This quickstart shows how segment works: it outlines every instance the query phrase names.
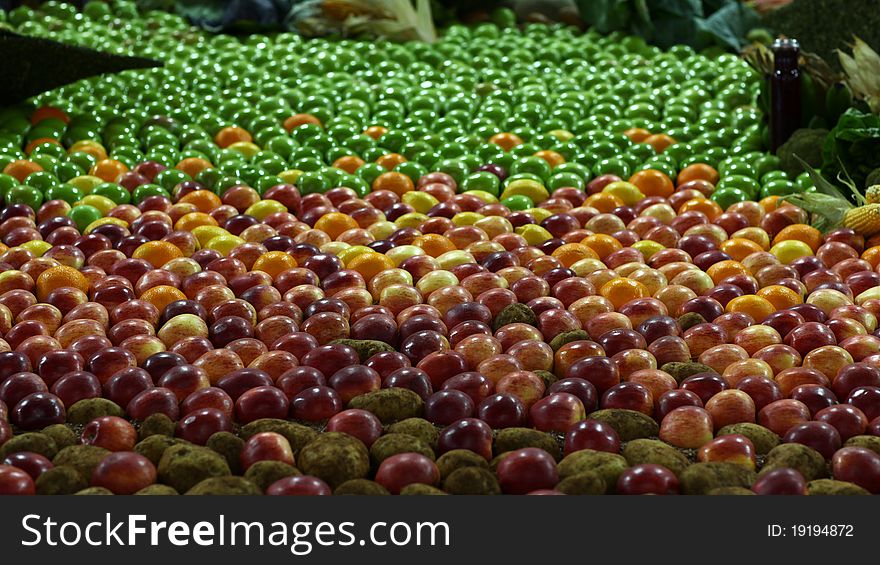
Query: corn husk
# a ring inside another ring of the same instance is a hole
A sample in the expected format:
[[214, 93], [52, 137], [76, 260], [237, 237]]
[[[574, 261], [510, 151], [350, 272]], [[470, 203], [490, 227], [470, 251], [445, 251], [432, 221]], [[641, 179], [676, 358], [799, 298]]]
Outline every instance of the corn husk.
[[817, 192], [794, 194], [783, 197], [782, 201], [798, 206], [810, 214], [811, 218], [811, 225], [824, 233], [844, 225], [847, 213], [851, 210], [866, 205], [866, 200], [849, 177], [842, 177], [838, 179], [852, 194], [857, 205], [852, 204], [845, 194], [821, 175], [818, 171], [796, 156], [810, 176]]
[[308, 15], [297, 22], [297, 28], [306, 35], [316, 35], [339, 34], [345, 37], [350, 37], [365, 34], [396, 40], [418, 40], [430, 43], [436, 42], [437, 36], [432, 17], [430, 0], [415, 0], [415, 6], [411, 0], [322, 0]]
[[854, 95], [865, 100], [871, 110], [875, 114], [880, 114], [880, 55], [866, 43], [855, 36], [855, 43], [851, 46], [852, 56], [838, 49], [838, 57], [846, 75], [846, 81]]

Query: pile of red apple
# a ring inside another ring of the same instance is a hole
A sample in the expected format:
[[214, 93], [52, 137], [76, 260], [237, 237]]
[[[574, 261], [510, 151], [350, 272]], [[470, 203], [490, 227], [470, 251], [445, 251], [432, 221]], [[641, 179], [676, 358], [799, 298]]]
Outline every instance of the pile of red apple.
[[[642, 413], [659, 423], [659, 438], [700, 462], [725, 461], [760, 470], [755, 445], [741, 434], [715, 435], [726, 425], [756, 422], [781, 438], [814, 449], [827, 460], [831, 477], [880, 493], [880, 453], [847, 442], [857, 436], [880, 436], [880, 337], [875, 336], [880, 299], [855, 301], [847, 283], [874, 273], [867, 261], [858, 258], [864, 241], [846, 229], [828, 234], [818, 254], [783, 264], [770, 253], [755, 253], [742, 261], [756, 272], [705, 289], [679, 276], [652, 296], [633, 299], [615, 309], [596, 287], [624, 273], [672, 273], [691, 260], [705, 268], [725, 258], [710, 237], [690, 235], [646, 259], [629, 247], [603, 258], [607, 268], [581, 276], [566, 267], [538, 268], [551, 257], [552, 245], [531, 246], [513, 232], [494, 238], [505, 250], [480, 253], [448, 270], [461, 282], [422, 295], [415, 287], [397, 282], [373, 299], [376, 282], [407, 269], [415, 281], [431, 276], [426, 255], [419, 255], [367, 281], [335, 256], [303, 241], [317, 236], [307, 225], [288, 250], [299, 266], [272, 276], [249, 267], [267, 248], [250, 243], [224, 257], [200, 250], [191, 256], [199, 271], [184, 277], [122, 255], [86, 294], [69, 288], [54, 292], [48, 303], [39, 303], [27, 281], [28, 258], [0, 277], [5, 285], [0, 300], [0, 446], [20, 434], [67, 422], [67, 414], [77, 402], [103, 397], [124, 410], [124, 416], [101, 416], [75, 429], [81, 442], [110, 450], [88, 481], [116, 493], [133, 493], [158, 481], [155, 465], [135, 451], [138, 423], [159, 412], [176, 422], [175, 436], [201, 446], [216, 432], [237, 432], [240, 426], [264, 418], [287, 419], [350, 435], [370, 448], [388, 424], [369, 411], [348, 407], [353, 400], [384, 388], [407, 388], [421, 399], [420, 415], [440, 430], [435, 455], [467, 448], [489, 461], [501, 454], [493, 448], [493, 434], [504, 428], [525, 427], [555, 434], [567, 454], [586, 449], [618, 453], [622, 442], [613, 425], [589, 417], [600, 408]], [[557, 461], [544, 449], [525, 447], [492, 462], [504, 493], [556, 492]], [[406, 453], [390, 457], [368, 475], [393, 493], [414, 482], [442, 487], [436, 463], [424, 454]], [[727, 302], [773, 283], [799, 289], [807, 302], [770, 314], [761, 324], [743, 312], [724, 312]], [[37, 453], [13, 452], [0, 465], [0, 493], [33, 493], [38, 477], [54, 464]], [[679, 492], [677, 475], [658, 464], [630, 466], [608, 490], [623, 494]], [[241, 454], [242, 470], [265, 458], [296, 465], [294, 450], [281, 435], [266, 432], [249, 438]], [[762, 475], [752, 488], [759, 493], [805, 493], [806, 482], [798, 471], [785, 469]], [[356, 199], [345, 189], [300, 198], [289, 186], [297, 206], [283, 217], [266, 218], [277, 226], [327, 201], [341, 209]], [[267, 489], [269, 494], [330, 494], [331, 488], [317, 476], [285, 478]], [[156, 284], [174, 285], [188, 296], [159, 310], [135, 297]], [[105, 235], [80, 235], [69, 247], [93, 265], [108, 249]], [[0, 232], [35, 219], [27, 207], [13, 206], [3, 212]], [[515, 303], [533, 312], [532, 321], [498, 325], [499, 315]], [[380, 341], [391, 347], [366, 358], [341, 339]], [[693, 362], [706, 366], [678, 382], [669, 364]], [[741, 229], [728, 213], [702, 225], [708, 230]], [[579, 209], [574, 204], [542, 223], [552, 232]], [[418, 231], [404, 227], [394, 234], [395, 245], [407, 245]], [[631, 230], [646, 222], [640, 204], [617, 214], [633, 214]], [[574, 330], [587, 332], [560, 346], [553, 339]], [[481, 239], [487, 234], [470, 225], [456, 235]], [[784, 208], [767, 215], [772, 219], [792, 212]], [[554, 233], [559, 246], [571, 232]], [[1, 260], [15, 262], [14, 249]], [[691, 217], [679, 229], [692, 229]]]

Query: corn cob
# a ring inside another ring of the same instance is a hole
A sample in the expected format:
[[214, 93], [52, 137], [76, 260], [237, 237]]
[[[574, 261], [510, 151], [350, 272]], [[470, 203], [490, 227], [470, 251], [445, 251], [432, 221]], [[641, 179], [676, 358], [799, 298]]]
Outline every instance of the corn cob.
[[854, 230], [858, 233], [867, 237], [880, 233], [880, 203], [874, 203], [850, 209], [845, 213], [843, 225]]
[[873, 185], [867, 188], [865, 196], [866, 196], [866, 204], [873, 204], [880, 203], [880, 184], [876, 184], [878, 185]]

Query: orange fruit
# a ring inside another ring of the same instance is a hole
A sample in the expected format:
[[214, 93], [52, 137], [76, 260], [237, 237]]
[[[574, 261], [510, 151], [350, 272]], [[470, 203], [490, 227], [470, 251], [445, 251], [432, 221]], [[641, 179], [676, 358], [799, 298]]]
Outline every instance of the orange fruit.
[[139, 299], [151, 303], [161, 312], [171, 303], [180, 300], [185, 300], [187, 297], [182, 291], [172, 286], [164, 285], [159, 285], [148, 289], [141, 294]]
[[861, 258], [871, 264], [872, 268], [876, 269], [877, 265], [880, 265], [880, 246], [874, 246], [868, 248], [862, 253]]
[[748, 275], [750, 274], [747, 268], [739, 262], [735, 260], [723, 260], [711, 265], [705, 272], [710, 276], [715, 284], [719, 284], [723, 280], [732, 276], [743, 274]]
[[642, 128], [630, 128], [622, 133], [629, 138], [633, 143], [638, 143], [642, 142], [650, 136], [651, 136], [651, 132], [646, 129]]
[[268, 274], [274, 279], [282, 272], [297, 267], [297, 263], [294, 257], [283, 251], [271, 251], [261, 255], [254, 263], [251, 270], [264, 272]]
[[90, 286], [88, 281], [85, 276], [76, 269], [72, 267], [62, 265], [49, 268], [41, 273], [37, 279], [36, 284], [37, 297], [41, 301], [45, 301], [47, 297], [52, 291], [62, 287], [73, 287], [87, 294]]
[[636, 172], [629, 178], [629, 182], [636, 186], [645, 196], [658, 196], [667, 198], [673, 194], [674, 188], [672, 181], [666, 174], [661, 171], [653, 169], [647, 169]]
[[226, 148], [234, 143], [241, 142], [252, 142], [252, 137], [250, 133], [244, 129], [236, 126], [230, 126], [221, 129], [215, 136], [214, 140], [217, 145], [222, 148]]
[[763, 247], [755, 241], [740, 237], [734, 237], [723, 242], [719, 245], [719, 249], [723, 252], [731, 256], [734, 261], [742, 261], [746, 256], [756, 252], [764, 251]]
[[679, 215], [691, 210], [699, 211], [707, 215], [710, 221], [714, 221], [717, 217], [723, 213], [723, 209], [715, 202], [706, 198], [694, 198], [684, 203], [678, 211]]
[[365, 164], [365, 161], [356, 155], [350, 155], [341, 157], [335, 160], [332, 165], [334, 167], [342, 170], [351, 174], [354, 174], [359, 168]]
[[770, 302], [776, 310], [783, 310], [797, 305], [803, 302], [802, 298], [799, 293], [792, 289], [781, 285], [770, 285], [759, 290], [756, 294], [756, 296], [763, 298]]
[[823, 242], [823, 236], [819, 230], [811, 226], [804, 224], [793, 224], [785, 227], [777, 233], [773, 240], [774, 245], [782, 241], [793, 240], [800, 241], [809, 245], [813, 252], [816, 252]]
[[623, 248], [622, 244], [612, 236], [604, 234], [594, 234], [582, 239], [580, 243], [590, 248], [597, 256], [600, 260], [604, 260], [610, 254]]
[[119, 176], [128, 171], [128, 167], [120, 161], [112, 159], [105, 159], [95, 163], [92, 167], [89, 174], [96, 177], [100, 178], [106, 182], [114, 182]]
[[330, 212], [320, 217], [314, 225], [314, 229], [320, 230], [326, 233], [331, 239], [336, 240], [340, 234], [350, 229], [354, 229], [359, 227], [356, 221], [348, 215], [338, 212]]
[[27, 160], [15, 160], [5, 166], [2, 172], [15, 178], [19, 183], [23, 183], [27, 176], [33, 173], [43, 171], [43, 168], [37, 164]]
[[181, 160], [175, 167], [176, 169], [183, 172], [193, 178], [194, 178], [205, 169], [213, 168], [213, 164], [209, 161], [205, 159], [196, 157], [191, 157]]
[[503, 150], [508, 151], [524, 143], [524, 141], [517, 135], [512, 133], [502, 132], [503, 133], [498, 133], [490, 137], [488, 142], [500, 146]]
[[219, 196], [208, 190], [196, 190], [185, 195], [178, 200], [179, 203], [188, 203], [194, 205], [198, 211], [206, 214], [212, 212], [221, 206], [222, 202]]
[[175, 223], [173, 229], [180, 231], [191, 231], [195, 228], [201, 226], [218, 226], [219, 224], [216, 219], [207, 214], [201, 212], [194, 211], [183, 214]]
[[155, 268], [159, 268], [174, 259], [183, 257], [183, 252], [176, 246], [170, 242], [162, 241], [150, 241], [139, 246], [132, 254], [132, 258], [143, 259], [149, 262]]
[[646, 286], [639, 282], [631, 279], [618, 277], [606, 282], [600, 289], [599, 293], [614, 305], [615, 310], [619, 310], [620, 307], [632, 300], [651, 296]]
[[318, 118], [313, 115], [305, 113], [296, 114], [285, 119], [282, 126], [289, 132], [303, 125], [310, 124], [323, 128], [323, 124]]
[[381, 156], [376, 159], [375, 163], [385, 168], [386, 170], [391, 171], [398, 165], [408, 160], [404, 156], [397, 153], [390, 153]]
[[372, 187], [372, 191], [384, 190], [388, 190], [400, 196], [415, 189], [413, 181], [407, 175], [397, 172], [390, 171], [380, 175], [373, 180]]
[[642, 141], [652, 146], [657, 153], [661, 153], [669, 146], [677, 143], [675, 139], [665, 134], [653, 134], [646, 138]]
[[71, 154], [79, 152], [90, 154], [98, 161], [100, 161], [108, 158], [106, 150], [101, 144], [91, 140], [85, 140], [76, 142], [68, 148], [68, 154]]
[[766, 213], [772, 212], [778, 208], [780, 196], [776, 195], [772, 195], [761, 199], [759, 203], [762, 207]]
[[551, 168], [555, 168], [555, 167], [565, 163], [565, 159], [562, 155], [555, 151], [549, 150], [541, 150], [537, 152], [532, 156], [538, 157], [544, 160], [549, 164]]
[[623, 201], [616, 196], [610, 193], [601, 192], [588, 196], [582, 206], [595, 208], [602, 213], [611, 213], [612, 210], [616, 208], [624, 205]]
[[583, 259], [597, 259], [599, 258], [595, 250], [589, 246], [582, 243], [568, 243], [560, 246], [553, 251], [551, 256], [557, 259], [566, 268]]
[[715, 185], [719, 179], [719, 172], [713, 167], [704, 163], [694, 163], [682, 169], [677, 176], [676, 183], [679, 186], [687, 182], [694, 180], [703, 180]]
[[769, 236], [766, 231], [758, 227], [746, 227], [731, 234], [731, 239], [744, 239], [755, 243], [759, 246], [761, 250], [767, 250], [770, 248], [771, 244]]
[[750, 316], [759, 324], [771, 314], [775, 311], [773, 304], [765, 298], [757, 295], [745, 295], [733, 299], [726, 305], [726, 312], [739, 312], [744, 313]]
[[395, 266], [392, 260], [384, 255], [379, 253], [364, 253], [354, 257], [346, 266], [349, 269], [356, 271], [362, 275], [365, 281], [369, 282], [376, 275], [386, 270], [394, 268]]
[[380, 126], [370, 126], [364, 130], [364, 134], [376, 140], [383, 136], [388, 131], [386, 127]]
[[447, 252], [456, 250], [456, 247], [451, 240], [444, 236], [439, 234], [426, 234], [415, 238], [412, 244], [424, 250], [427, 255], [435, 258]]

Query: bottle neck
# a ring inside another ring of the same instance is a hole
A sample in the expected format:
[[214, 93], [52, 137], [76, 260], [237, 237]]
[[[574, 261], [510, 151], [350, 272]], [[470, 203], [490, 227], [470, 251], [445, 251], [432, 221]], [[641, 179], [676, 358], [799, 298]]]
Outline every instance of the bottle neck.
[[788, 74], [797, 72], [799, 64], [799, 44], [794, 40], [778, 40], [772, 45], [772, 50], [774, 54], [774, 70], [776, 74]]

